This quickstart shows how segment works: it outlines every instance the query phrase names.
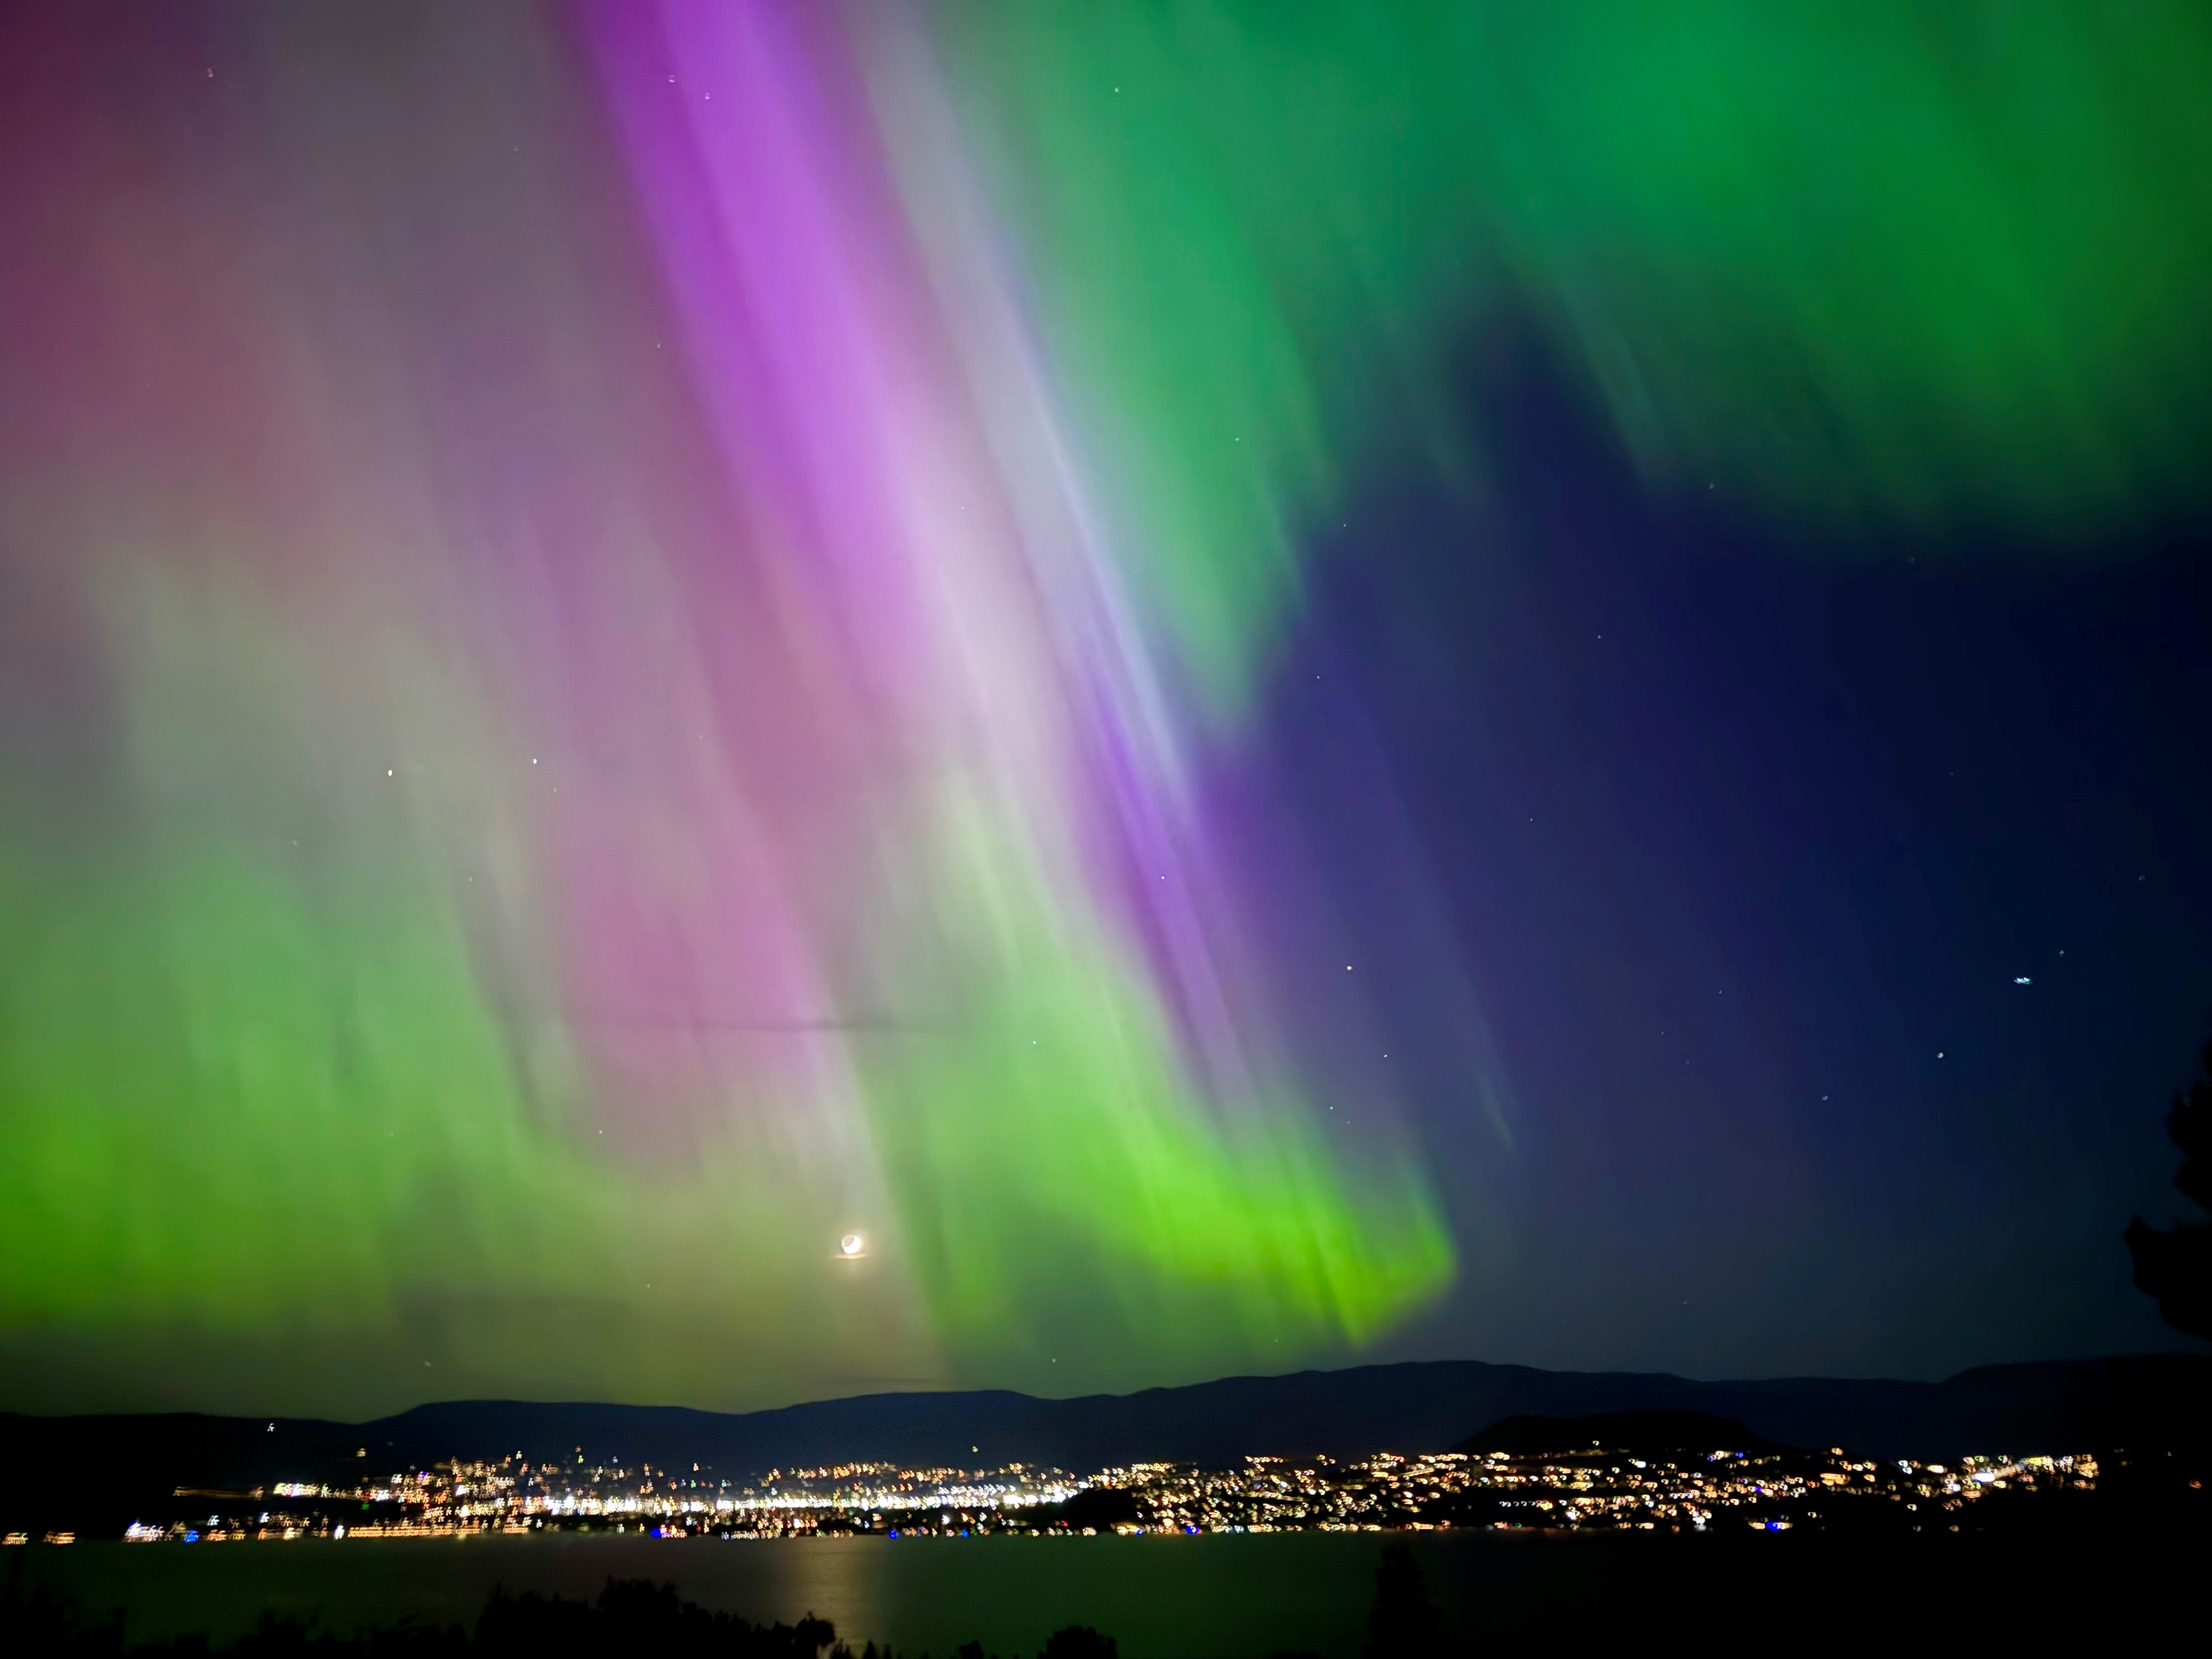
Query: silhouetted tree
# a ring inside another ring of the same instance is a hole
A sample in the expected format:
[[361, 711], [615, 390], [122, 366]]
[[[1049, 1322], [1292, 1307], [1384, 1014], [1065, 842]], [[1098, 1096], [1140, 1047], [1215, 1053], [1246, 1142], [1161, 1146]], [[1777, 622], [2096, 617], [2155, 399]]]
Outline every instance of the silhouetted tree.
[[1115, 1639], [1087, 1626], [1070, 1626], [1053, 1633], [1048, 1639], [1040, 1659], [1116, 1659], [1117, 1650]]
[[1369, 1618], [1369, 1635], [1364, 1651], [1367, 1659], [1416, 1659], [1437, 1651], [1443, 1624], [1440, 1611], [1429, 1599], [1423, 1574], [1409, 1547], [1404, 1542], [1395, 1542], [1384, 1547], [1376, 1573], [1376, 1591]]
[[27, 1571], [27, 1550], [12, 1550], [4, 1583], [0, 1585], [0, 1648], [22, 1654], [76, 1654], [108, 1656], [123, 1652], [123, 1625], [119, 1615], [105, 1626], [87, 1626], [76, 1599], [45, 1583], [33, 1583]]
[[597, 1604], [530, 1593], [514, 1597], [496, 1589], [476, 1629], [475, 1651], [488, 1655], [526, 1655], [539, 1659], [574, 1653], [708, 1651], [747, 1659], [815, 1659], [825, 1647], [835, 1658], [850, 1659], [849, 1650], [836, 1642], [834, 1626], [811, 1614], [793, 1625], [762, 1626], [680, 1599], [673, 1584], [609, 1578]]
[[[2181, 1221], [2172, 1230], [2154, 1230], [2137, 1216], [2124, 1234], [2133, 1259], [2136, 1286], [2156, 1298], [2163, 1318], [2175, 1328], [2212, 1340], [2212, 1222]], [[2177, 1093], [2167, 1121], [2169, 1134], [2184, 1156], [2173, 1185], [2201, 1208], [2212, 1212], [2212, 1043], [2208, 1043], [2203, 1057], [2203, 1074], [2185, 1093]]]

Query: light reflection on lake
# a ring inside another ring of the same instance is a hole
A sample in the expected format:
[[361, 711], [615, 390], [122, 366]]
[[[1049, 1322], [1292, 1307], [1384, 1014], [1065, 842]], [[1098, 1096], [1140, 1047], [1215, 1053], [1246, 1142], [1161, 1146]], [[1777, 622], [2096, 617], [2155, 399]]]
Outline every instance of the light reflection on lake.
[[[402, 1618], [472, 1626], [493, 1587], [592, 1598], [610, 1577], [674, 1582], [684, 1597], [761, 1622], [820, 1614], [854, 1645], [890, 1643], [909, 1659], [975, 1640], [1006, 1659], [1036, 1654], [1054, 1628], [1086, 1623], [1117, 1638], [1123, 1659], [1255, 1659], [1284, 1650], [1346, 1659], [1361, 1650], [1382, 1534], [1276, 1534], [1244, 1536], [752, 1540], [569, 1535], [139, 1546], [105, 1543], [7, 1551], [28, 1571], [76, 1595], [88, 1614], [123, 1607], [132, 1641], [203, 1632], [226, 1642], [270, 1610], [343, 1632]], [[1929, 1600], [2037, 1603], [2053, 1619], [2076, 1603], [2049, 1604], [2052, 1583], [2103, 1575], [2084, 1537], [2013, 1540], [1943, 1537], [1861, 1543], [1816, 1534], [1698, 1536], [1431, 1533], [1409, 1538], [1457, 1648], [1709, 1629], [1714, 1619], [1797, 1628], [1814, 1607], [1863, 1604], [1871, 1590], [1897, 1607]], [[2148, 1559], [2179, 1541], [2154, 1537], [2106, 1540], [2143, 1583], [2168, 1583]], [[2156, 1612], [2156, 1598], [2097, 1602], [2097, 1627], [2106, 1636]]]
[[1282, 1534], [1248, 1536], [949, 1540], [657, 1540], [617, 1537], [483, 1538], [136, 1546], [94, 1543], [37, 1551], [39, 1567], [76, 1594], [88, 1613], [122, 1606], [134, 1641], [204, 1631], [222, 1640], [251, 1626], [264, 1609], [319, 1620], [339, 1632], [409, 1615], [428, 1622], [473, 1624], [494, 1584], [576, 1597], [596, 1595], [609, 1577], [673, 1580], [684, 1597], [758, 1621], [793, 1620], [810, 1612], [831, 1620], [842, 1636], [943, 1656], [970, 1638], [1000, 1654], [1036, 1653], [1054, 1628], [1085, 1622], [1117, 1637], [1125, 1659], [1261, 1655], [1285, 1648], [1353, 1653], [1361, 1644], [1379, 1537]]

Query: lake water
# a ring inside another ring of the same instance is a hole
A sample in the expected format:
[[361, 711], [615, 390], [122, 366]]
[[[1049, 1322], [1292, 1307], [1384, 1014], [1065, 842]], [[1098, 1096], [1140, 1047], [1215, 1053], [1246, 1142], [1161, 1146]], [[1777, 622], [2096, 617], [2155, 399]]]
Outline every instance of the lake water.
[[[673, 1581], [688, 1598], [762, 1621], [819, 1613], [857, 1646], [866, 1638], [941, 1658], [970, 1638], [1005, 1656], [1036, 1654], [1052, 1629], [1084, 1622], [1116, 1637], [1124, 1659], [1252, 1659], [1285, 1649], [1346, 1656], [1359, 1650], [1381, 1536], [1295, 1534], [1157, 1537], [736, 1540], [574, 1536], [161, 1545], [87, 1544], [23, 1550], [25, 1569], [75, 1594], [89, 1613], [122, 1607], [133, 1640], [206, 1631], [222, 1640], [249, 1627], [264, 1609], [319, 1620], [340, 1632], [399, 1617], [472, 1625], [493, 1585], [588, 1597], [611, 1576]], [[1413, 1540], [1435, 1596], [1462, 1644], [1715, 1632], [1721, 1625], [1814, 1647], [1838, 1632], [1836, 1608], [1875, 1609], [1876, 1626], [1899, 1640], [1924, 1615], [1931, 1642], [1946, 1623], [1941, 1607], [2029, 1620], [2046, 1635], [2091, 1608], [2106, 1638], [2154, 1610], [2139, 1595], [2116, 1606], [2098, 1547], [1947, 1538], [1869, 1547], [1817, 1537], [1429, 1534]], [[2155, 1540], [2126, 1546], [2127, 1566], [2141, 1584], [2158, 1584]]]

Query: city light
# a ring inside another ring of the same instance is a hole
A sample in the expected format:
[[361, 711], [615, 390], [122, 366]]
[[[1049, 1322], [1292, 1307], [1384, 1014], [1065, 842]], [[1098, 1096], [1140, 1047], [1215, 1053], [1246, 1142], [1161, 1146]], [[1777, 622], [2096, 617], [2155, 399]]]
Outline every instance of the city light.
[[859, 1462], [727, 1478], [695, 1463], [682, 1475], [649, 1463], [575, 1466], [459, 1460], [379, 1475], [352, 1488], [295, 1480], [238, 1492], [179, 1488], [172, 1508], [132, 1520], [123, 1539], [144, 1543], [589, 1532], [731, 1539], [1121, 1534], [1481, 1529], [1699, 1531], [1718, 1526], [1766, 1532], [1875, 1524], [1902, 1531], [1959, 1531], [1978, 1504], [2039, 1502], [2045, 1494], [2095, 1490], [2100, 1468], [2090, 1455], [1965, 1457], [1954, 1465], [1859, 1460], [1840, 1450], [1735, 1449], [1636, 1455], [1601, 1446], [1541, 1453], [1379, 1453], [1363, 1458], [1248, 1456], [1228, 1468], [1165, 1462], [1111, 1466], [1084, 1474], [1019, 1462], [982, 1470]]

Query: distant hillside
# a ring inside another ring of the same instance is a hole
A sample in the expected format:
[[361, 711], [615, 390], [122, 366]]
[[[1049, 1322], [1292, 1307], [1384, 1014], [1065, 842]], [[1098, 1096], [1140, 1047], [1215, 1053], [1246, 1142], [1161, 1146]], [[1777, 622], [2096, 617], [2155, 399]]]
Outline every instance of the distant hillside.
[[1501, 1453], [1515, 1455], [1595, 1449], [1653, 1455], [1691, 1452], [1788, 1450], [1752, 1431], [1740, 1420], [1699, 1411], [1655, 1410], [1609, 1413], [1576, 1417], [1520, 1414], [1503, 1419], [1453, 1449], [1471, 1454]]
[[1125, 1395], [1046, 1400], [1005, 1391], [882, 1394], [732, 1416], [671, 1407], [492, 1401], [435, 1403], [368, 1424], [180, 1415], [45, 1418], [0, 1414], [0, 1510], [22, 1493], [65, 1481], [132, 1490], [249, 1486], [283, 1480], [325, 1480], [446, 1459], [521, 1453], [531, 1461], [706, 1468], [726, 1478], [848, 1460], [978, 1467], [1021, 1461], [1085, 1470], [1147, 1458], [1226, 1464], [1250, 1453], [1357, 1455], [1377, 1449], [1444, 1449], [1506, 1417], [1691, 1411], [1737, 1420], [1759, 1436], [1790, 1446], [1841, 1446], [1881, 1457], [2203, 1444], [2212, 1388], [2212, 1357], [2140, 1357], [1983, 1368], [1936, 1383], [1837, 1379], [1705, 1382], [1664, 1374], [1556, 1372], [1472, 1362], [1411, 1364], [1221, 1381]]

